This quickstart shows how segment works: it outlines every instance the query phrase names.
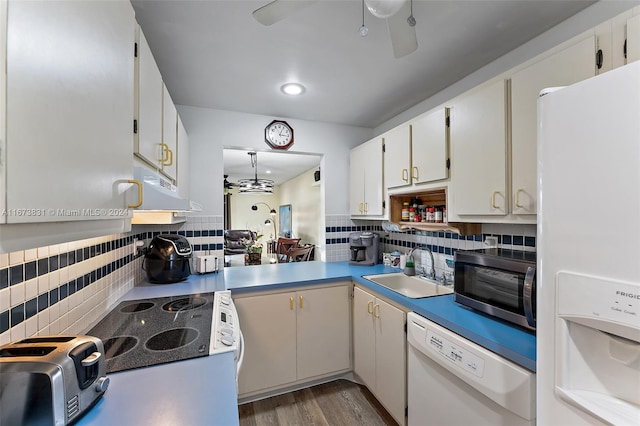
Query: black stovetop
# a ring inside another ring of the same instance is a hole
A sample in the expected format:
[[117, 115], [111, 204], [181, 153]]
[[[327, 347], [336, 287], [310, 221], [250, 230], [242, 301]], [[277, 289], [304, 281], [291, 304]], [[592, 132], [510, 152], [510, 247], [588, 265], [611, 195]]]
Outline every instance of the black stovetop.
[[213, 310], [214, 292], [194, 295], [187, 295], [127, 301], [121, 303], [86, 334], [98, 337], [103, 341], [105, 348], [107, 373], [154, 365], [207, 355], [209, 354]]

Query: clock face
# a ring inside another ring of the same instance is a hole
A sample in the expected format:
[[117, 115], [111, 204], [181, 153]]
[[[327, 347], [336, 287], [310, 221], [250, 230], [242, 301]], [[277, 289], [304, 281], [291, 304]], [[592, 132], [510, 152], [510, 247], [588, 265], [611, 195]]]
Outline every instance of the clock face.
[[287, 122], [278, 120], [273, 120], [265, 129], [265, 140], [268, 145], [275, 149], [288, 149], [294, 142], [293, 130]]

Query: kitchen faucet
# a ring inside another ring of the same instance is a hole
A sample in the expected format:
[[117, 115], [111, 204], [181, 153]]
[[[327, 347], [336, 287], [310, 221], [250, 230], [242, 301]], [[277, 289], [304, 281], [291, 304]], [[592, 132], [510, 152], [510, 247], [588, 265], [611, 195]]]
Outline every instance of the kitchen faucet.
[[422, 265], [423, 272], [424, 273], [422, 274], [430, 279], [434, 280], [436, 276], [434, 264], [434, 258], [433, 254], [431, 250], [428, 246], [416, 246], [410, 250], [407, 256], [407, 258], [413, 257], [412, 256], [414, 251], [419, 250], [425, 250], [429, 253], [431, 262], [431, 268], [427, 276], [424, 265]]

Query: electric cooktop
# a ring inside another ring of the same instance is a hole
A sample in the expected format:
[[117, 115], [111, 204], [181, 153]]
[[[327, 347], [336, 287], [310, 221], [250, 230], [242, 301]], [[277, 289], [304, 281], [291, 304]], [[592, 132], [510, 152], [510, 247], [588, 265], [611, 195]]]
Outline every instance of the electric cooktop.
[[208, 293], [126, 301], [121, 303], [86, 334], [102, 339], [105, 349], [107, 373], [125, 370], [209, 355], [214, 301], [214, 293]]

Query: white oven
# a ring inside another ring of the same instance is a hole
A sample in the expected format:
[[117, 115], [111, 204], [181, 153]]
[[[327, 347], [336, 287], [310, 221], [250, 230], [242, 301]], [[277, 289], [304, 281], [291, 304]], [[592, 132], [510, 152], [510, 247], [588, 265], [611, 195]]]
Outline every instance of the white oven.
[[215, 291], [214, 298], [210, 347], [210, 354], [234, 351], [236, 363], [236, 382], [242, 365], [244, 354], [244, 339], [241, 330], [236, 308], [234, 304], [229, 290]]

